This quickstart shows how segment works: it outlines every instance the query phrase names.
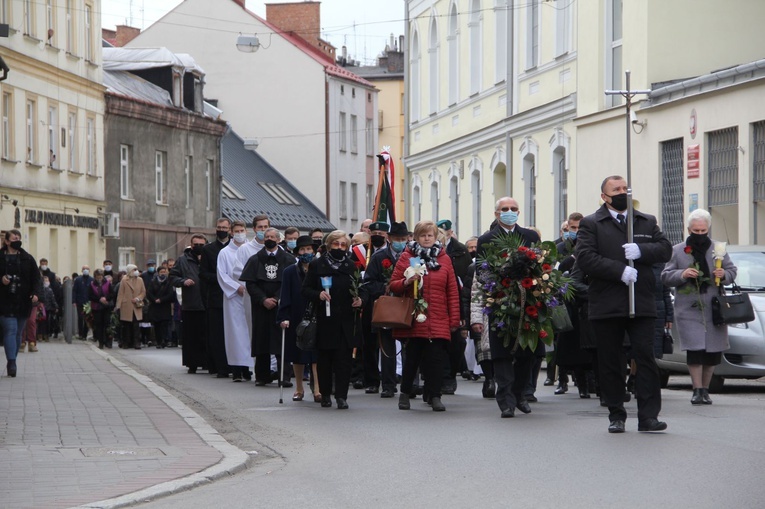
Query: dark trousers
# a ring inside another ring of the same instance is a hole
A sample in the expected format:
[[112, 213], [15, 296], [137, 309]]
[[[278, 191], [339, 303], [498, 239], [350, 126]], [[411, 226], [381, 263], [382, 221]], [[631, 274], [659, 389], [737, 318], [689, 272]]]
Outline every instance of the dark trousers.
[[590, 321], [597, 342], [600, 391], [602, 397], [609, 409], [609, 420], [626, 420], [627, 415], [623, 403], [625, 388], [626, 360], [623, 344], [626, 333], [629, 337], [632, 355], [637, 365], [636, 386], [638, 409], [638, 420], [642, 422], [651, 418], [657, 418], [661, 408], [661, 399], [659, 374], [653, 353], [654, 327], [655, 318], [614, 318]]
[[447, 361], [447, 356], [446, 352], [448, 340], [442, 339], [409, 338], [406, 342], [406, 355], [403, 368], [401, 387], [401, 392], [410, 395], [418, 367], [424, 379], [424, 390], [431, 397], [442, 397], [441, 389], [444, 366]]
[[106, 346], [107, 344], [111, 347], [110, 342], [107, 342], [107, 335], [106, 330], [111, 318], [111, 310], [109, 309], [92, 310], [93, 320], [93, 332], [94, 340], [96, 340], [100, 346]]
[[[256, 354], [254, 357], [255, 360], [254, 365], [254, 369], [256, 380], [269, 382], [271, 379], [271, 353], [266, 354]], [[288, 382], [291, 378], [290, 373], [290, 366], [288, 362], [284, 367], [283, 380]], [[277, 354], [276, 356], [277, 370], [277, 379], [281, 374], [281, 356]]]
[[134, 316], [133, 321], [120, 321], [121, 325], [120, 344], [120, 348], [132, 348], [137, 345], [141, 345], [138, 334], [138, 322]]
[[161, 320], [163, 321], [153, 322], [153, 325], [155, 333], [156, 346], [160, 347], [164, 347], [167, 343], [169, 339], [170, 320]]
[[183, 326], [182, 365], [191, 368], [197, 368], [208, 369], [207, 362], [208, 361], [205, 320], [206, 314], [204, 310], [196, 311], [187, 311], [183, 310], [182, 315]]
[[[364, 381], [365, 387], [379, 387], [382, 379], [383, 390], [387, 388], [392, 389], [396, 387], [396, 343], [392, 336], [392, 330], [381, 329], [376, 331], [369, 331], [369, 337], [365, 332], [363, 349]], [[381, 347], [385, 353], [381, 354]]]
[[396, 358], [397, 356], [396, 342], [392, 335], [392, 330], [382, 330], [380, 333], [380, 346], [382, 349], [380, 360], [381, 359], [380, 363], [382, 372], [382, 389], [395, 389], [397, 382], [396, 370], [397, 362]]
[[531, 368], [534, 358], [533, 353], [523, 350], [516, 354], [514, 359], [508, 358], [493, 359], [494, 374], [494, 378], [496, 385], [496, 400], [500, 410], [512, 409], [514, 410], [518, 402], [524, 399], [524, 391], [530, 378]]
[[212, 369], [220, 374], [226, 374], [231, 371], [228, 365], [225, 347], [223, 308], [209, 308], [207, 311], [208, 333], [208, 349], [211, 359]]
[[317, 372], [320, 392], [325, 400], [329, 400], [332, 392], [332, 385], [333, 373], [335, 380], [335, 398], [347, 399], [348, 389], [350, 382], [352, 358], [352, 349], [345, 345], [335, 349], [319, 349], [317, 353]]
[[[362, 356], [363, 373], [364, 387], [379, 387], [381, 379], [378, 364], [380, 358], [378, 332], [371, 331], [371, 318], [366, 318], [367, 314], [362, 317], [362, 334], [363, 340], [361, 352]], [[369, 316], [372, 316], [370, 311]]]
[[77, 310], [77, 314], [78, 336], [82, 339], [86, 339], [88, 331], [87, 323], [85, 318], [84, 309], [84, 305], [78, 304], [76, 306]]
[[444, 367], [443, 374], [444, 380], [449, 381], [456, 379], [456, 373], [468, 370], [465, 357], [466, 339], [462, 337], [461, 330], [456, 330], [451, 334], [451, 338], [446, 347], [447, 362]]

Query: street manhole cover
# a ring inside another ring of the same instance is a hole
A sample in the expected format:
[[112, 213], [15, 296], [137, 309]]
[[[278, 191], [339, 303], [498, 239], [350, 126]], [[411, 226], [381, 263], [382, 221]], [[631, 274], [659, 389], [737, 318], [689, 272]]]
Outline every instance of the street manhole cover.
[[82, 454], [86, 457], [113, 457], [118, 458], [155, 457], [165, 456], [164, 452], [156, 448], [144, 448], [122, 447], [101, 447], [97, 448], [81, 448]]

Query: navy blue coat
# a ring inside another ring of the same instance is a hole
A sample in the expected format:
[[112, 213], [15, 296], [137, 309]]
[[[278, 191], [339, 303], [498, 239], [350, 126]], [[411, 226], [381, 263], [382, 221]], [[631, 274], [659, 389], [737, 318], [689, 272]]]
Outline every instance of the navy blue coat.
[[302, 295], [302, 287], [305, 276], [299, 262], [287, 267], [283, 273], [281, 290], [277, 312], [277, 322], [288, 320], [290, 325], [285, 334], [285, 362], [290, 362], [307, 364], [315, 362], [314, 355], [310, 352], [304, 352], [296, 347], [296, 329], [304, 315], [308, 302]]
[[76, 277], [73, 283], [73, 302], [78, 305], [83, 305], [89, 302], [89, 288], [94, 279], [90, 275], [86, 276], [80, 276]]

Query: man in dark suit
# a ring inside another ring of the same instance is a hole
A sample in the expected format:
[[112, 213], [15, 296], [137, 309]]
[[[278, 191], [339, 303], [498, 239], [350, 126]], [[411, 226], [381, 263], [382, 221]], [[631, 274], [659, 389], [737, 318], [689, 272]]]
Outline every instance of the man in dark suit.
[[[621, 176], [609, 176], [601, 184], [601, 197], [604, 203], [595, 213], [581, 220], [576, 245], [577, 264], [589, 278], [589, 319], [597, 342], [600, 389], [603, 398], [609, 409], [609, 433], [621, 433], [625, 431], [626, 412], [623, 404], [626, 361], [623, 348], [625, 333], [629, 337], [632, 353], [637, 365], [636, 387], [638, 407], [638, 430], [649, 432], [664, 431], [667, 427], [666, 423], [658, 420], [661, 404], [659, 373], [653, 354], [654, 322], [656, 317], [655, 282], [652, 264], [669, 261], [673, 248], [659, 228], [655, 217], [638, 211], [634, 211], [633, 242], [628, 244], [627, 235], [628, 184]], [[629, 318], [629, 283], [635, 284], [635, 317]], [[634, 262], [634, 268], [629, 265], [630, 259]]]
[[227, 246], [229, 242], [230, 221], [226, 218], [219, 218], [216, 225], [216, 240], [206, 245], [201, 254], [199, 273], [202, 296], [204, 300], [207, 317], [208, 341], [208, 349], [210, 372], [217, 372], [217, 378], [228, 378], [230, 370], [225, 349], [225, 340], [223, 312], [223, 293], [217, 278], [217, 270], [218, 256], [221, 250]]
[[[490, 331], [489, 337], [491, 353], [494, 369], [494, 377], [496, 385], [496, 399], [503, 418], [513, 417], [516, 407], [524, 413], [530, 413], [531, 409], [523, 394], [531, 375], [531, 368], [534, 358], [534, 352], [524, 349], [520, 349], [513, 353], [511, 344], [505, 348], [502, 338], [494, 331]], [[497, 224], [493, 229], [479, 237], [477, 254], [479, 258], [484, 255], [484, 247], [500, 234], [507, 233], [520, 236], [523, 241], [523, 245], [529, 246], [540, 241], [539, 235], [535, 231], [519, 227], [517, 223], [520, 210], [517, 201], [510, 197], [504, 197], [496, 202], [495, 213]], [[480, 334], [483, 328], [482, 324], [473, 324], [472, 328], [475, 333]]]

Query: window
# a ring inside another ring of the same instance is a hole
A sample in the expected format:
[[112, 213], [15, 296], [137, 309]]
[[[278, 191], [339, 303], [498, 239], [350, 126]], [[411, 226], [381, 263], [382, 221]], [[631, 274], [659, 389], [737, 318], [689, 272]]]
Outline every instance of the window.
[[366, 200], [365, 207], [365, 215], [369, 215], [373, 213], [375, 199], [376, 197], [373, 190], [373, 185], [366, 185], [366, 191], [365, 196]]
[[26, 105], [26, 162], [33, 163], [37, 160], [35, 147], [36, 139], [36, 102], [33, 100], [27, 100]]
[[481, 30], [481, 9], [480, 0], [471, 0], [470, 7], [469, 21], [468, 25], [470, 42], [470, 64], [469, 68], [470, 76], [470, 94], [472, 95], [481, 91], [481, 64], [482, 54], [481, 41], [482, 37]]
[[97, 176], [97, 168], [95, 130], [95, 119], [87, 117], [86, 122], [87, 165], [87, 174], [93, 176]]
[[166, 177], [165, 166], [165, 153], [160, 151], [155, 151], [155, 199], [156, 203], [166, 205], [167, 203]]
[[352, 98], [355, 98], [356, 97], [355, 88], [352, 88]]
[[66, 53], [74, 54], [76, 48], [75, 47], [74, 21], [73, 4], [74, 0], [66, 0]]
[[661, 209], [661, 227], [667, 238], [673, 245], [682, 241], [685, 237], [684, 212], [683, 207], [684, 189], [683, 137], [660, 143], [662, 168]]
[[448, 52], [448, 99], [449, 105], [453, 105], [457, 103], [459, 99], [459, 29], [456, 3], [452, 3], [448, 20], [448, 32], [447, 36]]
[[350, 125], [351, 153], [358, 154], [358, 132], [357, 115], [350, 115]]
[[69, 171], [73, 172], [77, 172], [76, 164], [77, 160], [76, 141], [76, 131], [77, 125], [76, 116], [76, 112], [70, 112], [68, 115], [68, 132], [69, 154]]
[[357, 183], [351, 183], [350, 187], [351, 199], [351, 220], [358, 220], [358, 188]]
[[12, 110], [13, 101], [12, 98], [12, 94], [8, 92], [3, 92], [2, 113], [2, 157], [6, 159], [12, 159], [12, 140], [13, 130], [11, 120], [13, 119]]
[[571, 51], [571, 38], [573, 13], [573, 1], [560, 6], [556, 5], [555, 15], [556, 17], [556, 31], [555, 35], [556, 51], [556, 56], [561, 56]]
[[120, 197], [123, 199], [131, 199], [132, 197], [130, 165], [130, 146], [122, 144], [120, 147]]
[[536, 200], [537, 196], [536, 185], [536, 178], [535, 157], [528, 157], [523, 160], [524, 170], [524, 178], [526, 182], [526, 202], [527, 212], [526, 216], [528, 221], [527, 226], [536, 226]]
[[568, 180], [567, 182], [568, 173], [565, 166], [565, 149], [560, 149], [553, 152], [553, 159], [556, 176], [557, 220], [557, 225], [567, 220], [568, 200]]
[[58, 155], [58, 114], [56, 106], [49, 106], [48, 111], [48, 146], [49, 150], [48, 155], [49, 159], [48, 164], [50, 168], [58, 168], [58, 161], [57, 163]]
[[46, 32], [45, 37], [50, 45], [53, 43], [53, 36], [55, 33], [55, 11], [54, 0], [46, 0]]
[[33, 36], [34, 38], [35, 33], [34, 29], [35, 27], [34, 4], [33, 0], [23, 0], [24, 32], [25, 35]]
[[760, 121], [752, 124], [752, 186], [754, 206], [753, 224], [756, 225], [755, 230], [754, 244], [759, 244], [763, 236], [763, 225], [765, 225], [765, 221], [763, 221], [763, 202], [765, 202], [765, 121]]
[[206, 210], [211, 211], [213, 207], [212, 192], [213, 164], [213, 160], [208, 159], [206, 162], [205, 179], [206, 177]]
[[0, 0], [0, 22], [7, 24], [9, 24], [11, 20], [10, 16], [10, 12], [11, 4], [12, 0]]
[[531, 69], [536, 67], [539, 63], [539, 40], [540, 18], [539, 0], [532, 0], [527, 5], [527, 17], [526, 40], [526, 69]]
[[436, 113], [438, 110], [438, 104], [439, 100], [438, 91], [440, 83], [439, 74], [439, 46], [437, 25], [435, 17], [431, 17], [430, 23], [428, 57], [429, 57], [429, 96], [430, 100], [429, 109], [430, 113]]
[[418, 32], [414, 29], [412, 36], [412, 55], [410, 63], [411, 73], [411, 98], [410, 102], [411, 112], [411, 121], [416, 123], [420, 118], [420, 82], [421, 78], [420, 73], [420, 58], [419, 37]]
[[129, 264], [135, 264], [135, 247], [118, 247], [118, 271], [124, 271]]
[[717, 207], [729, 205], [734, 205], [738, 203], [738, 170], [739, 164], [738, 157], [739, 153], [738, 130], [735, 126], [708, 133], [707, 138], [709, 185], [708, 189], [709, 195], [708, 203], [710, 207]]
[[340, 138], [339, 141], [339, 150], [343, 152], [347, 151], [347, 139], [346, 112], [340, 112], [339, 117], [339, 134]]
[[431, 184], [430, 197], [431, 195], [431, 216], [433, 220], [437, 221], [439, 217], [439, 187], [437, 181], [433, 181]]
[[503, 81], [507, 80], [507, 63], [508, 29], [508, 11], [507, 0], [496, 0], [494, 9], [495, 19], [495, 48], [495, 83], [499, 83]]
[[473, 212], [472, 214], [473, 218], [473, 234], [478, 235], [482, 234], [481, 229], [481, 177], [480, 170], [474, 170], [471, 174], [471, 188]]
[[192, 170], [193, 166], [192, 161], [192, 156], [185, 156], [184, 162], [185, 204], [186, 209], [191, 208], [192, 198]]
[[374, 128], [372, 119], [366, 119], [366, 127], [365, 131], [366, 139], [366, 156], [374, 156]]
[[289, 205], [300, 206], [300, 202], [295, 198], [285, 189], [279, 184], [258, 182], [258, 185], [262, 187], [273, 198], [279, 203]]
[[[622, 25], [623, 0], [610, 0], [606, 3], [607, 7], [606, 45], [606, 89], [618, 90], [622, 88]], [[615, 106], [622, 103], [622, 97], [617, 95], [606, 96], [607, 106]]]
[[94, 61], [93, 46], [92, 21], [92, 7], [86, 4], [84, 13], [85, 33], [84, 35], [85, 39], [85, 59], [88, 61]]
[[415, 224], [421, 220], [421, 187], [417, 185], [413, 187], [413, 191], [412, 196], [413, 206], [414, 220]]
[[450, 188], [451, 214], [450, 218], [453, 224], [453, 228], [454, 234], [458, 236], [459, 215], [459, 183], [458, 176], [455, 176], [450, 179]]
[[346, 182], [340, 180], [339, 185], [339, 219], [347, 219], [347, 195]]

